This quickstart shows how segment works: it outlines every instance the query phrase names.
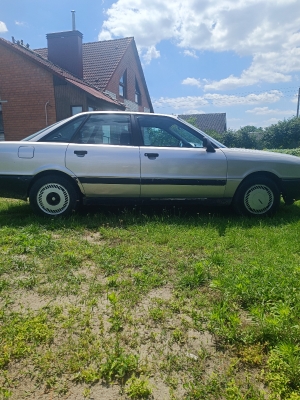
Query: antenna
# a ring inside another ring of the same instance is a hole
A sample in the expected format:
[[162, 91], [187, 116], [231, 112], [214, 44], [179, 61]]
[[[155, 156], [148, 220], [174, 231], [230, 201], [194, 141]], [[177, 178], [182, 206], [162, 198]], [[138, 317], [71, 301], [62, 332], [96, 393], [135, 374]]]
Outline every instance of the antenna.
[[75, 31], [76, 30], [75, 23], [75, 10], [73, 10], [71, 11], [72, 15], [72, 30]]

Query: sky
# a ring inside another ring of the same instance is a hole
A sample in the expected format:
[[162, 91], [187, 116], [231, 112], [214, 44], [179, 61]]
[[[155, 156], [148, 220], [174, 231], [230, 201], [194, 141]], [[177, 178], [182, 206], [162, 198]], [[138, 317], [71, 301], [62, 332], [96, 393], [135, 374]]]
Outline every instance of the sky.
[[265, 127], [296, 115], [300, 77], [300, 0], [147, 0], [0, 0], [0, 36], [10, 41], [12, 37], [29, 44], [31, 49], [47, 47], [46, 33], [72, 30], [72, 17], [71, 10], [75, 10], [76, 29], [83, 33], [84, 43], [133, 36], [137, 45], [147, 84], [155, 112], [170, 114], [226, 113], [228, 128], [235, 129], [248, 125]]

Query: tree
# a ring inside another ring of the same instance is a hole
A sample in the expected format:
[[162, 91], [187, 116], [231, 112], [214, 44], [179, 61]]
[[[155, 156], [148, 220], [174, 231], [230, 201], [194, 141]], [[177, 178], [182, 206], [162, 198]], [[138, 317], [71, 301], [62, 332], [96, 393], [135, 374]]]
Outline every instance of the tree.
[[269, 127], [265, 128], [262, 140], [265, 148], [273, 149], [287, 149], [296, 148], [300, 147], [300, 118], [294, 117], [287, 120], [280, 121], [276, 124], [274, 124]]

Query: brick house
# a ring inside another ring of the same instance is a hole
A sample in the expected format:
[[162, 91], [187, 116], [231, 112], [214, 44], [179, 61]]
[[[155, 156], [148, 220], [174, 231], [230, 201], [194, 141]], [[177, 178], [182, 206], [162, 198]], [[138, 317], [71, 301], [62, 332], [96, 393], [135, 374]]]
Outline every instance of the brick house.
[[82, 111], [95, 110], [127, 110], [147, 112], [154, 112], [135, 43], [134, 38], [129, 38], [82, 44], [82, 33], [76, 30], [71, 31], [47, 34], [48, 47], [45, 49], [31, 50], [21, 42], [9, 41], [0, 38], [0, 140], [18, 140], [55, 122]]

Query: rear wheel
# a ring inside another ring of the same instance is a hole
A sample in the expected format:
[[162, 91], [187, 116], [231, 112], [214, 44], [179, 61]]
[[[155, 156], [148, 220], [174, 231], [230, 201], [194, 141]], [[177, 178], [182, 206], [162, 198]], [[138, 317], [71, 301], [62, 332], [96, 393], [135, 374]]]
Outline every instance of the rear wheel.
[[71, 214], [71, 212], [77, 208], [79, 201], [79, 194], [74, 185], [63, 177], [53, 175], [47, 176], [41, 178], [34, 183], [30, 191], [29, 196], [30, 204], [32, 208], [37, 214], [47, 216], [66, 216]]
[[239, 188], [238, 188], [233, 201], [233, 206], [238, 213], [242, 215], [262, 216], [269, 215], [274, 215], [278, 208], [280, 203], [280, 190], [274, 181], [266, 177], [258, 177], [249, 179], [242, 183]]

